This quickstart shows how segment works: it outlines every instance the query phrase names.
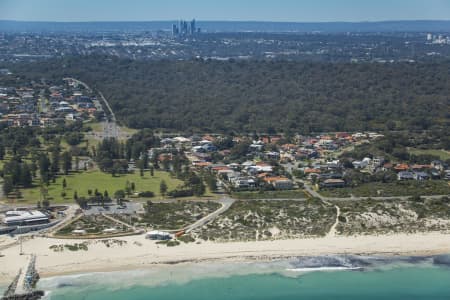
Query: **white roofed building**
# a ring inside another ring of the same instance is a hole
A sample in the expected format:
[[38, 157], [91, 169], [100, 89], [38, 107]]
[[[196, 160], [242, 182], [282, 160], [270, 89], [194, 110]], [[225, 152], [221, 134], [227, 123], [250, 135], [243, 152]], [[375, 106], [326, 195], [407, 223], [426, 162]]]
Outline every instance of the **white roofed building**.
[[39, 211], [35, 210], [31, 211], [10, 211], [6, 212], [4, 220], [4, 224], [8, 226], [25, 226], [41, 224], [49, 223], [49, 217], [45, 214]]

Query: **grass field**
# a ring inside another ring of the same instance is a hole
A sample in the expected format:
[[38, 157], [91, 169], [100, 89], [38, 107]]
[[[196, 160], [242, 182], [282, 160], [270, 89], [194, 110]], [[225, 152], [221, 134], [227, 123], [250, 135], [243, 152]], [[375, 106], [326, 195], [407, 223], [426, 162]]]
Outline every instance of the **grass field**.
[[84, 126], [87, 127], [91, 127], [92, 129], [92, 131], [96, 131], [99, 132], [103, 131], [103, 127], [101, 123], [99, 122], [87, 122], [89, 123], [84, 123]]
[[422, 149], [410, 148], [409, 151], [411, 154], [418, 155], [424, 155], [422, 154], [428, 155], [432, 155], [439, 156], [441, 160], [445, 160], [450, 159], [450, 151], [431, 149]]
[[[160, 183], [163, 179], [168, 184], [168, 190], [175, 189], [178, 185], [182, 184], [182, 181], [170, 177], [169, 173], [160, 171], [155, 171], [154, 177], [151, 177], [147, 171], [144, 177], [140, 177], [139, 173], [122, 175], [115, 177], [97, 170], [76, 173], [66, 176], [59, 176], [54, 184], [52, 182], [48, 188], [51, 203], [68, 203], [73, 202], [73, 195], [76, 190], [79, 197], [88, 196], [88, 190], [96, 191], [95, 189], [102, 193], [106, 190], [110, 196], [114, 195], [115, 191], [125, 188], [127, 180], [135, 183], [135, 192], [147, 191], [151, 191], [155, 193], [156, 199], [161, 197], [159, 191]], [[17, 201], [20, 203], [28, 203], [35, 204], [40, 198], [40, 186], [22, 190], [23, 199]], [[66, 188], [66, 197], [60, 196], [63, 190], [62, 183], [64, 178], [66, 178], [67, 187]]]

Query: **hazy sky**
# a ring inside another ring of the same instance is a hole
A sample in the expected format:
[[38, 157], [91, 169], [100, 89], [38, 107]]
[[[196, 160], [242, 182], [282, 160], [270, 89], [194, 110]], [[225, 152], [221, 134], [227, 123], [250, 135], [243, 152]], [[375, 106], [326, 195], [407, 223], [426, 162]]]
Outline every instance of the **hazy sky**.
[[194, 18], [201, 20], [245, 20], [309, 22], [314, 21], [358, 21], [439, 19], [444, 20], [450, 19], [450, 0], [125, 0], [0, 0], [0, 19], [7, 20], [50, 21], [138, 21], [187, 19]]

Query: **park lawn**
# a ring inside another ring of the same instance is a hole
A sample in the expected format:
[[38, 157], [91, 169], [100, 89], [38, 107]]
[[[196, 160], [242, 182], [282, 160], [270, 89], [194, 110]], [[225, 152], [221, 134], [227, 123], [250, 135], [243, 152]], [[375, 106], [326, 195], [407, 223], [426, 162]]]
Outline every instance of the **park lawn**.
[[103, 127], [101, 123], [102, 122], [90, 121], [92, 122], [87, 122], [82, 125], [85, 127], [91, 127], [92, 129], [92, 131], [101, 132], [103, 131]]
[[412, 154], [417, 155], [432, 155], [439, 156], [441, 160], [446, 160], [450, 159], [450, 152], [445, 150], [429, 149], [425, 149], [409, 148], [409, 152]]
[[441, 180], [429, 180], [427, 181], [401, 181], [390, 183], [386, 183], [376, 182], [363, 184], [353, 188], [349, 187], [329, 189], [324, 189], [319, 191], [320, 194], [326, 197], [337, 197], [342, 198], [349, 197], [352, 195], [356, 197], [377, 197], [382, 196], [386, 197], [401, 196], [411, 196], [418, 195], [422, 196], [439, 195], [450, 195], [450, 187], [447, 181]]
[[131, 136], [138, 132], [138, 130], [136, 129], [131, 128], [124, 126], [121, 125], [120, 127], [120, 131], [121, 131]]
[[[78, 197], [87, 197], [89, 189], [93, 191], [97, 190], [102, 193], [106, 190], [111, 197], [116, 191], [125, 188], [127, 181], [135, 183], [135, 192], [150, 191], [155, 193], [156, 198], [161, 198], [159, 190], [161, 181], [165, 180], [169, 191], [174, 189], [183, 184], [183, 182], [170, 176], [169, 172], [155, 171], [154, 175], [152, 178], [147, 171], [144, 177], [140, 177], [139, 172], [132, 174], [128, 174], [114, 177], [110, 174], [104, 173], [98, 170], [92, 170], [79, 173], [72, 173], [66, 177], [62, 175], [57, 178], [55, 183], [50, 184], [48, 191], [51, 203], [69, 203], [73, 201], [74, 192], [77, 191]], [[19, 200], [20, 203], [36, 203], [40, 198], [40, 186], [22, 190], [23, 200]], [[66, 197], [60, 196], [63, 190], [62, 186], [63, 178], [65, 178], [67, 183], [66, 192]]]

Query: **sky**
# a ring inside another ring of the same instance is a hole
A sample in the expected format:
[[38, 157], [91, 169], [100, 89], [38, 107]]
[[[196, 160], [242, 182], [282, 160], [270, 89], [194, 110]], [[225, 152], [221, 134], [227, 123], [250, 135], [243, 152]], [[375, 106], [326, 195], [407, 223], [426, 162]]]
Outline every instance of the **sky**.
[[124, 0], [0, 0], [0, 20], [47, 21], [61, 21], [65, 22], [78, 21], [149, 21], [187, 19], [231, 21], [235, 20], [246, 21], [281, 21], [304, 22], [355, 21], [412, 20], [450, 20], [450, 0]]

